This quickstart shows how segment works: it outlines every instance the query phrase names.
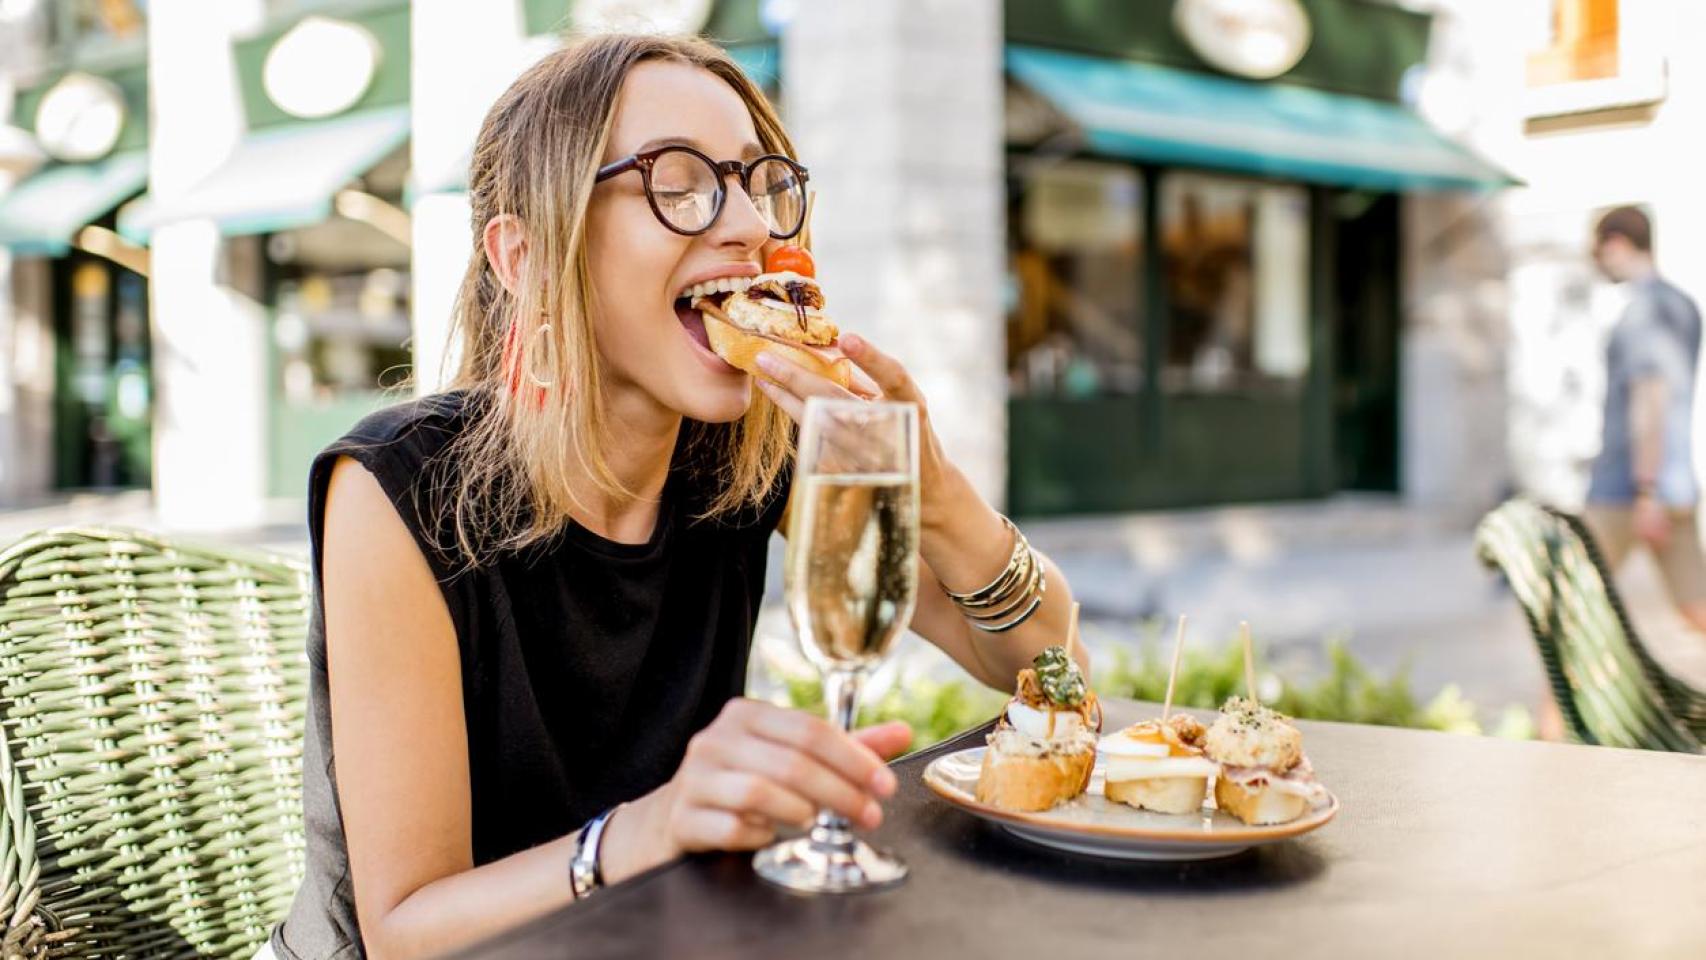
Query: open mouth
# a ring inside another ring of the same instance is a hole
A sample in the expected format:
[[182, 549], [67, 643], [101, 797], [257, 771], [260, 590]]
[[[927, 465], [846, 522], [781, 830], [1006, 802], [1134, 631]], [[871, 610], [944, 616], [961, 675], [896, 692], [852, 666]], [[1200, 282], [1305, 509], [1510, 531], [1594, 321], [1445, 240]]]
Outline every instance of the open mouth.
[[[709, 355], [720, 360], [710, 346], [703, 316], [700, 311], [692, 306], [694, 296], [684, 295], [676, 299], [673, 305], [677, 319], [691, 340]], [[733, 294], [725, 291], [709, 294], [699, 294], [702, 298], [719, 305]]]
[[686, 331], [689, 337], [700, 346], [709, 350], [708, 340], [704, 325], [702, 316], [698, 310], [692, 308], [688, 298], [683, 297], [677, 299], [674, 303], [674, 310], [678, 321]]

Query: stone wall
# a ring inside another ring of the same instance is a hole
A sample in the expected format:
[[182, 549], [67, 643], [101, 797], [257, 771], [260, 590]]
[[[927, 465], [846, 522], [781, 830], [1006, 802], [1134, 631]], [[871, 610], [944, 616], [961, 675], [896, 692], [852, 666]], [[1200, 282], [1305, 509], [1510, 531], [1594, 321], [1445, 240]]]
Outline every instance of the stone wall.
[[1001, 297], [1004, 274], [1004, 162], [1002, 142], [1001, 4], [977, 0], [871, 0], [859, 3], [802, 3], [782, 38], [782, 84], [786, 122], [816, 188], [812, 240], [832, 312], [843, 325], [903, 360], [926, 394], [938, 433], [950, 454], [988, 497], [1000, 502], [1006, 477], [1005, 336]]

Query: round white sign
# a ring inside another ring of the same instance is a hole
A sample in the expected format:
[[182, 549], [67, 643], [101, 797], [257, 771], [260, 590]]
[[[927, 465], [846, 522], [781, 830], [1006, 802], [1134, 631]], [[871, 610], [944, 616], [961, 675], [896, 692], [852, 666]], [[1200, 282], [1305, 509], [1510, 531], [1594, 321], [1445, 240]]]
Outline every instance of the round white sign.
[[371, 32], [358, 24], [311, 15], [299, 22], [273, 44], [263, 65], [263, 84], [269, 98], [284, 112], [305, 119], [326, 117], [342, 112], [360, 100], [372, 82], [379, 63], [382, 48]]
[[1226, 72], [1254, 79], [1272, 79], [1295, 67], [1309, 48], [1312, 33], [1308, 15], [1298, 0], [1176, 0], [1173, 17], [1176, 28], [1196, 53], [1211, 65]]
[[65, 76], [49, 88], [38, 105], [35, 121], [35, 134], [43, 149], [54, 158], [69, 162], [86, 162], [104, 157], [116, 144], [124, 126], [126, 111], [122, 92], [111, 80], [83, 73], [73, 73]]

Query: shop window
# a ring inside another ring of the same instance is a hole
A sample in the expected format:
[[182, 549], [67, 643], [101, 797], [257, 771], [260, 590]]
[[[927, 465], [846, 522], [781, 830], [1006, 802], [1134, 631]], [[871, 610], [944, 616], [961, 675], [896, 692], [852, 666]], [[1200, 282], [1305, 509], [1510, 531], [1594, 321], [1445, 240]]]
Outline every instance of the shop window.
[[1527, 63], [1528, 86], [1537, 87], [1570, 82], [1613, 78], [1619, 75], [1619, 0], [1552, 0], [1549, 42], [1543, 49], [1530, 53]]
[[1306, 192], [1302, 187], [1264, 184], [1210, 175], [1170, 172], [1161, 179], [1159, 216], [1168, 316], [1162, 386], [1168, 390], [1217, 392], [1300, 387], [1309, 365], [1308, 281], [1308, 209]]
[[1143, 378], [1142, 279], [1143, 185], [1139, 171], [1127, 165], [1078, 161], [1045, 161], [1019, 168], [1012, 244], [1008, 352], [1012, 392], [1017, 396], [1085, 396], [1139, 393]]
[[[336, 215], [325, 221], [270, 235], [265, 244], [266, 257], [277, 286], [273, 327], [278, 395], [287, 409], [328, 408], [372, 402], [380, 391], [404, 382], [410, 373], [410, 249], [403, 234], [378, 229], [371, 223]], [[367, 173], [355, 185], [369, 205], [400, 207], [409, 151], [401, 147]]]
[[282, 397], [291, 406], [325, 405], [350, 396], [370, 395], [385, 384], [399, 382], [407, 372], [410, 356], [405, 342], [410, 334], [407, 274], [389, 267], [339, 275], [314, 272], [280, 284], [274, 334], [279, 353]]
[[105, 50], [141, 45], [146, 39], [146, 4], [135, 0], [65, 0], [53, 5], [51, 27], [55, 34], [55, 45], [73, 55], [96, 55]]

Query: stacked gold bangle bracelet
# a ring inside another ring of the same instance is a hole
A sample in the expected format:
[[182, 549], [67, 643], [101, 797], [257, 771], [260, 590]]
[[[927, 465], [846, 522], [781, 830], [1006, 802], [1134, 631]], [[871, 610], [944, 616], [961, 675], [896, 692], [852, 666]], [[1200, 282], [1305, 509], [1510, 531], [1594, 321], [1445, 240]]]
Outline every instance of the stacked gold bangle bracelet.
[[993, 581], [980, 589], [966, 593], [947, 592], [973, 627], [984, 632], [999, 633], [1013, 629], [1028, 620], [1042, 604], [1047, 583], [1046, 569], [1041, 557], [1012, 522], [1004, 516], [1002, 522], [1013, 534], [1013, 548], [1007, 565]]

